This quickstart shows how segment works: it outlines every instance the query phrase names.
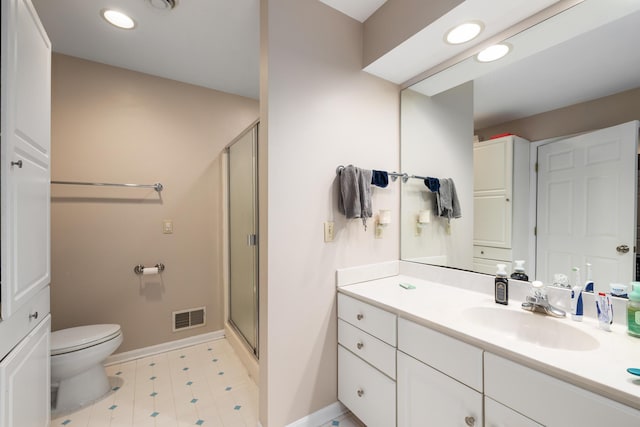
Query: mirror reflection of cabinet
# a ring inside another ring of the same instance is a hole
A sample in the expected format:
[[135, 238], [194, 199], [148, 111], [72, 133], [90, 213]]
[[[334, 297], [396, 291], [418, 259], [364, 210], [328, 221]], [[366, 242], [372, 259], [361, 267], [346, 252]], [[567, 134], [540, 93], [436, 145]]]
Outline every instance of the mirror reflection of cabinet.
[[494, 275], [498, 263], [507, 264], [507, 271], [512, 271], [512, 262], [517, 259], [528, 261], [528, 236], [527, 227], [529, 211], [529, 141], [516, 136], [511, 135], [474, 144], [474, 257], [473, 262], [475, 271]]

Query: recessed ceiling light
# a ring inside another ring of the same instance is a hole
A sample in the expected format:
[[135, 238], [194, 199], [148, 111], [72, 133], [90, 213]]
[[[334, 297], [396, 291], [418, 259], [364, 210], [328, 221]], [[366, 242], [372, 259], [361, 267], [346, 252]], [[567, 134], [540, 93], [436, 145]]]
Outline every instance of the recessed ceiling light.
[[503, 57], [510, 51], [511, 47], [505, 43], [500, 44], [492, 45], [478, 53], [476, 57], [479, 62], [489, 62], [494, 61]]
[[124, 29], [131, 29], [135, 27], [135, 22], [132, 18], [125, 14], [121, 12], [115, 10], [109, 9], [103, 9], [101, 12], [102, 17], [108, 22], [113, 25], [119, 28]]
[[445, 36], [446, 43], [455, 44], [459, 44], [467, 42], [473, 39], [479, 35], [484, 28], [482, 23], [478, 21], [470, 21], [459, 25], [448, 31]]

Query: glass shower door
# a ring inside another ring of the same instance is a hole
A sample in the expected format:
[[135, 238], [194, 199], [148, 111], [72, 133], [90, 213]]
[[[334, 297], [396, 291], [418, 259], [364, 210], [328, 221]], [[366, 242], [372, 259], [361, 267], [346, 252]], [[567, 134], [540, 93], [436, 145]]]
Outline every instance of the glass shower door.
[[258, 315], [257, 267], [258, 263], [257, 236], [257, 125], [243, 135], [229, 147], [228, 151], [229, 249], [229, 320], [246, 341], [257, 357]]

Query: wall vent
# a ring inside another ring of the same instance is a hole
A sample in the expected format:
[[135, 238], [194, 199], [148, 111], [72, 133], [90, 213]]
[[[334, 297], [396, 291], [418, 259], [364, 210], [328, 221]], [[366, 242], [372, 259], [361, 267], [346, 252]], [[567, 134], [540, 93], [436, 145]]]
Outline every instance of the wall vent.
[[197, 327], [203, 327], [206, 323], [206, 312], [205, 307], [200, 307], [180, 311], [176, 311], [172, 313], [173, 317], [173, 332], [180, 330], [189, 329]]

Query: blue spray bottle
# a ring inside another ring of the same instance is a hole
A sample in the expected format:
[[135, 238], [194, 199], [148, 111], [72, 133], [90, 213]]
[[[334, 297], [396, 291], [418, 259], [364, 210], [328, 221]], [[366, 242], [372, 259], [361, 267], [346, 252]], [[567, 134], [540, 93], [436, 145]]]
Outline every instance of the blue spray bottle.
[[583, 308], [582, 291], [584, 287], [580, 279], [580, 273], [578, 267], [573, 267], [572, 269], [574, 278], [571, 289], [571, 316], [574, 321], [583, 321]]

